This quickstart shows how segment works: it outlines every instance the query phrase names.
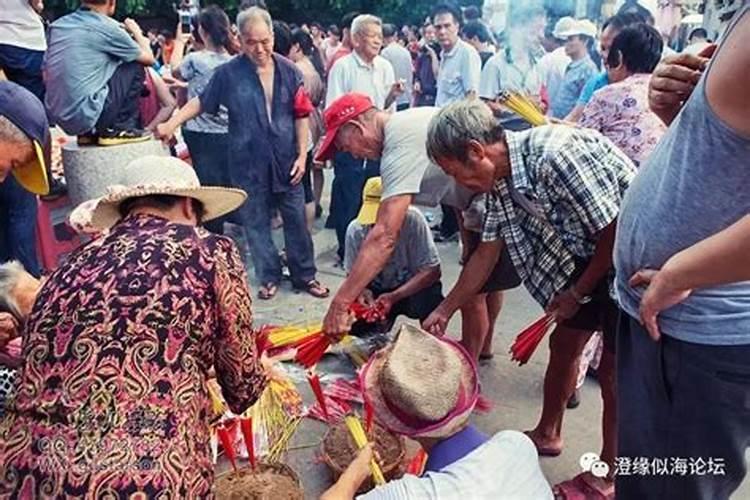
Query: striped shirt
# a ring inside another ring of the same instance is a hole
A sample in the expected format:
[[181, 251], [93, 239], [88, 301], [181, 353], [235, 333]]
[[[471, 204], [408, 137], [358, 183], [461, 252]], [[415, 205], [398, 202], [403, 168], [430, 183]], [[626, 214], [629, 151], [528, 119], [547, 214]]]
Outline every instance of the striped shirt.
[[577, 260], [587, 260], [592, 257], [601, 231], [616, 219], [623, 195], [635, 175], [635, 166], [611, 141], [595, 131], [558, 125], [548, 125], [521, 132], [505, 132], [511, 171], [510, 177], [499, 179], [487, 197], [487, 204], [482, 233], [483, 242], [504, 239], [515, 267], [530, 293], [543, 307], [553, 296], [569, 286]]

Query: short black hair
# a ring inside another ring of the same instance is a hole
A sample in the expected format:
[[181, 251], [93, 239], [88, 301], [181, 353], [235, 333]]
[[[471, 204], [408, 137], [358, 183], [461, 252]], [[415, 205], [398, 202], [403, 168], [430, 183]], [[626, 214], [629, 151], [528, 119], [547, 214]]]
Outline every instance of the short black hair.
[[350, 31], [352, 23], [355, 18], [361, 14], [355, 11], [354, 12], [350, 12], [342, 16], [339, 27], [339, 28], [343, 36], [344, 30]]
[[474, 20], [466, 23], [462, 29], [462, 33], [465, 38], [469, 40], [475, 37], [482, 43], [489, 43], [492, 39], [490, 32], [486, 25], [482, 21]]
[[333, 24], [329, 25], [326, 31], [327, 33], [331, 33], [340, 38], [341, 36], [341, 31], [337, 25]]
[[287, 58], [292, 46], [292, 37], [291, 30], [288, 25], [288, 24], [282, 21], [274, 20], [273, 23], [274, 47], [273, 51]]
[[660, 34], [655, 28], [644, 23], [641, 23], [624, 28], [614, 39], [607, 60], [608, 66], [615, 67], [622, 63], [632, 73], [652, 73], [661, 58], [663, 47], [663, 40]]
[[[128, 198], [119, 204], [118, 209], [121, 218], [126, 217], [133, 209], [143, 207], [151, 207], [164, 210], [170, 209], [186, 197], [180, 196], [161, 194], [156, 194], [144, 196]], [[199, 224], [202, 223], [205, 213], [205, 209], [202, 203], [198, 200], [194, 198], [189, 198], [192, 204], [193, 209], [196, 214]]]
[[265, 0], [242, 0], [239, 7], [238, 11], [243, 11], [253, 7], [258, 7], [265, 10], [268, 10]]
[[640, 23], [646, 23], [647, 21], [643, 16], [637, 13], [628, 11], [616, 14], [606, 20], [602, 26], [602, 31], [610, 26], [614, 29], [620, 31], [626, 27]]
[[230, 30], [231, 24], [227, 15], [222, 9], [215, 5], [211, 5], [201, 10], [199, 16], [197, 16], [199, 25], [203, 28], [204, 32], [208, 34], [214, 44], [221, 47], [228, 47], [230, 39]]
[[466, 22], [477, 20], [481, 19], [481, 13], [478, 7], [474, 5], [470, 5], [463, 9], [463, 16]]
[[449, 2], [437, 4], [432, 10], [431, 15], [431, 19], [434, 24], [435, 20], [435, 17], [442, 14], [451, 14], [455, 22], [460, 26], [463, 24], [463, 17], [460, 8], [456, 4]]
[[389, 38], [397, 35], [398, 31], [398, 30], [395, 25], [388, 23], [387, 23], [382, 26], [382, 29], [384, 38]]
[[696, 37], [704, 39], [708, 39], [708, 34], [707, 30], [701, 27], [700, 27], [693, 29], [690, 33], [687, 40], [691, 40]]

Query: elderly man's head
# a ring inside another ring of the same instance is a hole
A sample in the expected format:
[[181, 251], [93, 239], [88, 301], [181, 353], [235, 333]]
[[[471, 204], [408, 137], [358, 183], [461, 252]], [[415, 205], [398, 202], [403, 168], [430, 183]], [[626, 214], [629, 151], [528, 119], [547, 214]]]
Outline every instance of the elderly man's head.
[[0, 312], [10, 313], [19, 323], [23, 323], [30, 313], [36, 298], [40, 284], [38, 280], [25, 271], [24, 267], [18, 261], [11, 261], [0, 265]]
[[379, 54], [383, 44], [383, 27], [381, 19], [375, 16], [365, 14], [357, 16], [352, 22], [351, 27], [351, 39], [352, 45], [357, 55], [367, 62], [371, 62]]
[[337, 150], [350, 153], [357, 158], [376, 160], [381, 157], [383, 148], [383, 128], [378, 119], [378, 112], [374, 107], [346, 123], [339, 129], [334, 142]]
[[24, 165], [33, 160], [35, 153], [34, 147], [31, 139], [6, 117], [0, 115], [0, 182], [4, 181], [13, 169]]
[[502, 169], [498, 168], [508, 164], [508, 154], [503, 129], [487, 105], [478, 100], [463, 100], [444, 107], [431, 120], [428, 131], [427, 150], [429, 157], [460, 184], [476, 192], [487, 192], [491, 190], [497, 178], [501, 176]]
[[273, 22], [269, 13], [265, 10], [258, 7], [252, 7], [240, 12], [237, 17], [237, 25], [243, 53], [258, 66], [264, 67], [272, 63], [272, 57], [274, 45], [274, 39]]

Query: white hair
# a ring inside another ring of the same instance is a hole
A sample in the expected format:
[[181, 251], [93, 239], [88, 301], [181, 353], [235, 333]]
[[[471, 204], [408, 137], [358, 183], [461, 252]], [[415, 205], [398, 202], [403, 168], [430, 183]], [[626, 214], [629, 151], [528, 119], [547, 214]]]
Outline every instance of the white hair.
[[378, 17], [373, 15], [367, 14], [363, 14], [354, 18], [351, 25], [350, 31], [352, 35], [356, 35], [361, 33], [367, 25], [374, 24], [382, 28], [382, 20]]
[[241, 33], [248, 22], [256, 22], [260, 21], [264, 22], [271, 31], [273, 31], [273, 21], [268, 11], [259, 7], [253, 7], [239, 12], [236, 19], [237, 28]]
[[19, 321], [23, 319], [21, 312], [14, 295], [14, 290], [21, 279], [28, 274], [22, 264], [17, 261], [10, 261], [0, 265], [0, 312], [6, 312], [11, 314]]
[[498, 123], [489, 107], [479, 99], [465, 99], [450, 104], [442, 108], [431, 120], [429, 124], [426, 148], [429, 158], [437, 164], [439, 159], [450, 158], [465, 161], [467, 157], [467, 150], [470, 142], [475, 141], [485, 145], [504, 140], [503, 129]]

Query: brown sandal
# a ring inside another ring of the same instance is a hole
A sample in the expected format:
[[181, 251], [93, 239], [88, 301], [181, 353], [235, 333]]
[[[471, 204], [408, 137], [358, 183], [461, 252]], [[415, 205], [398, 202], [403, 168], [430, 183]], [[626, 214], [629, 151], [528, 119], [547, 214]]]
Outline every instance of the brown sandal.
[[322, 286], [320, 282], [315, 279], [305, 282], [302, 286], [296, 286], [295, 288], [300, 291], [303, 291], [314, 297], [319, 298], [326, 298], [330, 295], [330, 290], [326, 287]]

